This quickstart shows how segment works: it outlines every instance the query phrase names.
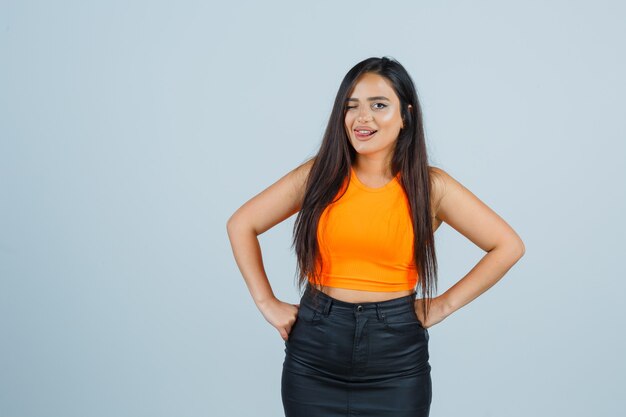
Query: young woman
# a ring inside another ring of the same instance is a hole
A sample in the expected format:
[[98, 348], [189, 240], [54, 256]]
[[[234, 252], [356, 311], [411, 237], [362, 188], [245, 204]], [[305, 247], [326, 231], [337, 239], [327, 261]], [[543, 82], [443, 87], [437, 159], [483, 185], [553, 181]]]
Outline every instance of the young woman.
[[[341, 83], [319, 152], [240, 207], [229, 219], [227, 229], [236, 262], [260, 312], [285, 341], [281, 394], [286, 417], [359, 415], [377, 417], [428, 416], [432, 397], [427, 330], [492, 287], [524, 254], [524, 244], [513, 228], [444, 170], [428, 165], [421, 108], [412, 79], [402, 65], [390, 58], [369, 58], [352, 67]], [[298, 287], [305, 292], [296, 306], [276, 299], [264, 271], [258, 236], [297, 212], [293, 238], [297, 257]], [[441, 295], [434, 297], [438, 275], [433, 233], [444, 221], [487, 253], [468, 274]]]

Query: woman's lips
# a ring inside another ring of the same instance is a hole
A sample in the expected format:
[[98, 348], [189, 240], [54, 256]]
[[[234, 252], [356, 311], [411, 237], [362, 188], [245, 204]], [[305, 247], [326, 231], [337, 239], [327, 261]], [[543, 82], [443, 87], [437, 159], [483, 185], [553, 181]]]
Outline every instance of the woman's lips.
[[358, 131], [355, 130], [354, 132], [357, 139], [362, 140], [367, 140], [374, 136], [377, 132], [378, 131], [374, 131], [370, 134], [362, 134]]

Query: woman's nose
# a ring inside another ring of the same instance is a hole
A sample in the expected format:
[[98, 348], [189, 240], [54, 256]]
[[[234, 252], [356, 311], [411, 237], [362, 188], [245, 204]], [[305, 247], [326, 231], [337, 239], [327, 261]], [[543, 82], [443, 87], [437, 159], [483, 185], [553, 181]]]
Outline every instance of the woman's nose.
[[367, 110], [360, 110], [358, 117], [359, 120], [369, 120], [371, 116], [370, 112], [366, 109]]

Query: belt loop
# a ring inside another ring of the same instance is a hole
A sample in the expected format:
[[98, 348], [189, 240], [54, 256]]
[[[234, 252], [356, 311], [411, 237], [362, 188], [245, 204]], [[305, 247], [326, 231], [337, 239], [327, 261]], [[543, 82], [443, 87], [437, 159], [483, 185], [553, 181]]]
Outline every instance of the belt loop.
[[379, 305], [380, 304], [376, 303], [376, 309], [377, 317], [379, 321], [382, 320], [383, 315], [380, 310], [381, 310]]
[[328, 316], [332, 302], [333, 300], [330, 298], [328, 298], [324, 307], [323, 312], [324, 316], [327, 317], [329, 317]]

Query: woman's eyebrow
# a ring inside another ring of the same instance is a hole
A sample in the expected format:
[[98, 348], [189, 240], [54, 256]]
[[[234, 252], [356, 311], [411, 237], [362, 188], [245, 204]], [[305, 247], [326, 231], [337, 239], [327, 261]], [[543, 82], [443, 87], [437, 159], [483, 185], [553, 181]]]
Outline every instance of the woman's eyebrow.
[[[376, 96], [374, 97], [370, 97], [367, 99], [368, 101], [381, 100], [385, 100], [390, 101], [387, 97], [381, 96]], [[359, 101], [358, 98], [348, 98], [347, 101]]]

